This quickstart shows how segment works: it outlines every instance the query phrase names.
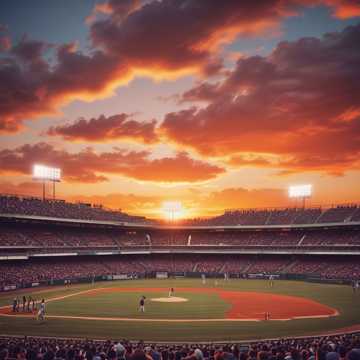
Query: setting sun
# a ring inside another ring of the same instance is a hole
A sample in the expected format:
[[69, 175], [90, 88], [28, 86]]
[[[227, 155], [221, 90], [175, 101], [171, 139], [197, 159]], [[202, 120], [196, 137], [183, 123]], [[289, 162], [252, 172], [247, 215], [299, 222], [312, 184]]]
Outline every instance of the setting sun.
[[164, 218], [172, 221], [180, 219], [184, 217], [185, 213], [185, 212], [180, 201], [164, 201], [162, 205], [162, 213]]

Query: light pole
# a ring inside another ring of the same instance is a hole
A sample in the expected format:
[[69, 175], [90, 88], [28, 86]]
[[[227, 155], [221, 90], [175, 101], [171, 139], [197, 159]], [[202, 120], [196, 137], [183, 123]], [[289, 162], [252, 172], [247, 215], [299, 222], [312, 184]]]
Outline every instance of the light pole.
[[41, 181], [42, 183], [42, 193], [43, 202], [45, 199], [45, 191], [46, 181], [51, 181], [53, 184], [53, 200], [55, 200], [55, 183], [61, 181], [61, 169], [57, 168], [53, 168], [42, 165], [37, 164], [33, 166], [33, 179], [36, 181]]

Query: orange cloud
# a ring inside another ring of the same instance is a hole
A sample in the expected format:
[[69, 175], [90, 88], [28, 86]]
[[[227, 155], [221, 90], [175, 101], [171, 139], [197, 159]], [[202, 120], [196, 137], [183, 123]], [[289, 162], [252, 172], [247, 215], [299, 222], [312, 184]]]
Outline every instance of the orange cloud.
[[[218, 74], [223, 67], [219, 49], [223, 43], [232, 41], [236, 36], [262, 32], [278, 24], [284, 17], [296, 14], [301, 7], [322, 4], [332, 7], [340, 17], [346, 17], [357, 13], [359, 9], [357, 2], [349, 0], [321, 0], [317, 1], [301, 0], [286, 1], [280, 0], [258, 1], [200, 1], [196, 0], [180, 1], [172, 1], [168, 0], [147, 2], [126, 0], [127, 1], [111, 1], [97, 5], [90, 19], [90, 37], [92, 41], [92, 48], [86, 53], [77, 51], [72, 44], [65, 44], [58, 47], [24, 37], [10, 49], [8, 41], [3, 37], [1, 48], [5, 55], [1, 57], [0, 68], [0, 132], [17, 132], [21, 127], [24, 119], [31, 119], [47, 114], [54, 114], [60, 105], [75, 99], [91, 100], [108, 95], [116, 87], [129, 81], [136, 75], [144, 75], [159, 78], [179, 76], [189, 73], [203, 75]], [[102, 16], [97, 19], [96, 14], [102, 11]]]
[[323, 0], [323, 3], [328, 6], [332, 7], [334, 10], [334, 16], [341, 19], [346, 19], [348, 18], [360, 16], [360, 5], [359, 1], [355, 0]]
[[0, 34], [0, 52], [4, 51], [8, 51], [11, 47], [11, 41], [10, 37]]
[[167, 182], [196, 182], [212, 179], [225, 172], [224, 169], [206, 162], [190, 158], [188, 154], [182, 152], [173, 157], [166, 157], [158, 159], [150, 159], [150, 151], [128, 151], [116, 148], [111, 152], [96, 153], [93, 149], [88, 148], [77, 153], [71, 153], [64, 150], [59, 150], [46, 143], [38, 143], [34, 145], [27, 144], [11, 150], [0, 150], [0, 173], [7, 174], [31, 174], [33, 164], [38, 163], [62, 168], [64, 179], [69, 182], [93, 183], [107, 180], [106, 174], [118, 175], [144, 181]]
[[123, 113], [107, 117], [102, 115], [97, 118], [86, 119], [81, 118], [71, 124], [66, 124], [49, 128], [46, 134], [52, 136], [62, 136], [65, 140], [72, 141], [106, 142], [112, 140], [130, 140], [139, 141], [146, 144], [156, 143], [159, 140], [155, 131], [156, 122], [155, 120], [148, 122], [139, 122], [132, 119], [130, 115]]
[[341, 153], [333, 156], [327, 156], [323, 154], [313, 154], [282, 156], [278, 156], [276, 160], [270, 160], [260, 157], [256, 157], [252, 159], [247, 159], [240, 155], [231, 156], [227, 163], [232, 166], [239, 167], [249, 166], [253, 167], [278, 169], [278, 175], [287, 175], [300, 172], [325, 172], [331, 175], [338, 176], [344, 175], [344, 172], [348, 170], [355, 170], [360, 169], [360, 162], [358, 157], [356, 154], [344, 155]]
[[57, 49], [55, 65], [51, 66], [44, 58], [45, 52], [52, 51], [53, 47], [42, 42], [30, 40], [25, 37], [19, 43], [12, 47], [7, 56], [0, 63], [0, 132], [15, 132], [19, 129], [24, 119], [37, 117], [41, 115], [54, 113], [58, 105], [70, 99], [78, 98], [85, 99], [95, 98], [109, 92], [121, 78], [124, 82], [130, 75], [129, 68], [118, 60], [96, 51], [89, 55], [85, 55], [74, 50], [73, 44], [61, 46]]
[[9, 35], [8, 34], [8, 30], [6, 26], [0, 23], [0, 53], [8, 51], [11, 47], [11, 39]]
[[160, 128], [161, 133], [181, 146], [190, 147], [207, 156], [232, 156], [231, 165], [237, 163], [241, 166], [249, 165], [249, 161], [244, 161], [243, 153], [252, 153], [256, 159], [257, 154], [271, 154], [280, 157], [279, 161], [254, 165], [283, 168], [292, 171], [322, 171], [339, 174], [350, 169], [359, 169], [360, 141], [360, 119], [358, 109], [360, 98], [360, 46], [360, 25], [346, 28], [343, 32], [327, 34], [322, 39], [312, 38], [301, 39], [296, 42], [281, 42], [269, 56], [240, 57], [234, 70], [220, 83], [212, 84], [205, 82], [186, 92], [182, 97], [182, 101], [206, 101], [207, 105], [202, 108], [193, 107], [177, 112], [167, 114]]

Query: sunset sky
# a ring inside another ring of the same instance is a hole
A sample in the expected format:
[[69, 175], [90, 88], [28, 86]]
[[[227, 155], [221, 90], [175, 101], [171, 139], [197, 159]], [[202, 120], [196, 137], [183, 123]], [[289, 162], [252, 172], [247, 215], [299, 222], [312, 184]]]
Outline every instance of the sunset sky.
[[41, 196], [41, 184], [32, 181], [32, 164], [37, 163], [62, 168], [63, 180], [57, 187], [58, 198], [99, 203], [131, 213], [153, 217], [160, 217], [162, 201], [181, 201], [188, 217], [207, 216], [220, 213], [227, 208], [282, 206], [297, 205], [287, 195], [288, 185], [313, 183], [314, 193], [308, 205], [360, 202], [360, 0], [162, 0], [111, 0], [106, 2], [91, 0], [1, 0], [0, 9], [0, 192]]

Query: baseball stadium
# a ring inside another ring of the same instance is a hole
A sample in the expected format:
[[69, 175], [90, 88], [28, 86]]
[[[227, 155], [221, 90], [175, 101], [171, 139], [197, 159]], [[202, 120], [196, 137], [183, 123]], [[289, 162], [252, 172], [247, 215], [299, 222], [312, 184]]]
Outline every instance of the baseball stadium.
[[[302, 208], [243, 210], [232, 210], [214, 218], [187, 220], [183, 225], [150, 220], [83, 204], [75, 204], [59, 201], [3, 196], [0, 198], [1, 210], [1, 268], [0, 321], [3, 333], [21, 335], [25, 334], [67, 337], [122, 338], [151, 341], [232, 341], [339, 333], [359, 330], [360, 299], [359, 278], [360, 207], [354, 204], [327, 208]], [[46, 301], [46, 320], [40, 325], [35, 319], [41, 298]], [[139, 300], [144, 299], [144, 310], [139, 312]]]
[[0, 0], [0, 360], [360, 360], [360, 0]]

